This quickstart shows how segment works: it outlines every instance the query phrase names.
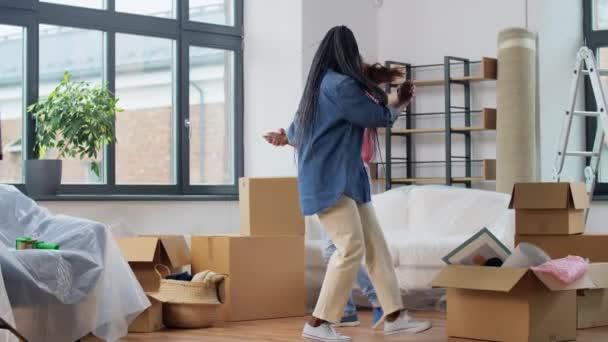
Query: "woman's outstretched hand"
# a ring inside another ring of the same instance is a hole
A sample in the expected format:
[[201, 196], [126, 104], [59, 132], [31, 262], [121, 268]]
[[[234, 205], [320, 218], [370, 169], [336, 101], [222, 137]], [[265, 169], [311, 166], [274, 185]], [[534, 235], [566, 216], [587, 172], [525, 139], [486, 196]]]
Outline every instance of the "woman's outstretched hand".
[[269, 143], [275, 146], [284, 146], [289, 144], [288, 138], [285, 129], [281, 128], [278, 131], [274, 132], [268, 132], [263, 135], [263, 138]]
[[408, 105], [415, 96], [416, 94], [416, 86], [410, 81], [406, 81], [400, 85], [397, 89], [396, 93], [389, 94], [389, 104], [394, 107], [398, 108], [402, 108]]

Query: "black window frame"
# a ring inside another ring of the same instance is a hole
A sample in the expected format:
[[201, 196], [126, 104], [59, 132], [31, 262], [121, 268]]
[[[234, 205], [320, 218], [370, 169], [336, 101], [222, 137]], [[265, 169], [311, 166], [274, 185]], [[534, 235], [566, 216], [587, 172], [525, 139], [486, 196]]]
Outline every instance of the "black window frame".
[[[592, 50], [596, 56], [600, 48], [604, 47], [608, 48], [608, 29], [602, 30], [593, 30], [593, 10], [594, 0], [582, 0], [583, 10], [583, 29], [585, 42], [586, 46]], [[587, 150], [591, 150], [593, 146], [596, 130], [596, 120], [593, 118], [585, 118], [585, 144]], [[593, 111], [597, 108], [594, 98], [590, 82], [587, 78], [585, 81], [585, 106], [586, 110]], [[593, 196], [593, 200], [608, 200], [608, 182], [597, 182]]]
[[[150, 37], [174, 39], [177, 59], [176, 67], [175, 102], [175, 140], [177, 153], [175, 157], [176, 185], [116, 185], [115, 144], [108, 145], [105, 152], [106, 184], [66, 184], [61, 186], [59, 195], [35, 199], [44, 200], [238, 200], [238, 179], [244, 174], [243, 118], [244, 104], [243, 75], [243, 0], [234, 0], [234, 26], [229, 26], [189, 21], [189, 0], [176, 0], [176, 18], [172, 19], [119, 12], [115, 11], [115, 0], [105, 0], [105, 9], [96, 9], [49, 3], [39, 0], [0, 0], [0, 24], [24, 26], [26, 50], [25, 62], [26, 68], [24, 83], [26, 105], [38, 100], [39, 82], [39, 25], [44, 24], [103, 31], [105, 43], [104, 58], [106, 62], [104, 69], [104, 77], [110, 91], [115, 91], [115, 48], [116, 34], [132, 34]], [[189, 58], [188, 53], [190, 45], [229, 50], [234, 53], [234, 140], [234, 170], [233, 183], [226, 185], [189, 185], [189, 139], [184, 124], [189, 116], [188, 95], [189, 83]], [[29, 113], [24, 113], [25, 159], [35, 159], [34, 140], [35, 123]], [[25, 191], [25, 184], [15, 184], [20, 190]]]

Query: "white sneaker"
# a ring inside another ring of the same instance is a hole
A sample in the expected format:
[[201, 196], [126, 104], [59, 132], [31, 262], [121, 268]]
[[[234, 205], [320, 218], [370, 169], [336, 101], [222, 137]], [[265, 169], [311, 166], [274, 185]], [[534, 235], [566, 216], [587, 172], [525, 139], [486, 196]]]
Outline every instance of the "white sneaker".
[[303, 330], [302, 335], [304, 337], [313, 340], [325, 342], [351, 342], [353, 338], [346, 336], [342, 335], [336, 331], [331, 327], [329, 323], [324, 323], [317, 327], [314, 327], [306, 323]]
[[425, 331], [431, 328], [431, 321], [418, 321], [412, 320], [409, 316], [406, 311], [402, 311], [400, 315], [394, 322], [384, 321], [384, 335], [392, 335], [402, 333], [417, 333]]

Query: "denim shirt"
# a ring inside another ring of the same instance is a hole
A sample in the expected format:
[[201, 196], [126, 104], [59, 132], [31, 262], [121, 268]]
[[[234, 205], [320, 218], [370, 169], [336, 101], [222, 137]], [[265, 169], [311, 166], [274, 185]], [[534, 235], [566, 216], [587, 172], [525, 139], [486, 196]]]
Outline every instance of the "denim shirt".
[[[298, 172], [298, 183], [301, 209], [304, 215], [313, 215], [332, 207], [343, 194], [361, 204], [371, 201], [369, 180], [361, 156], [364, 128], [391, 127], [399, 114], [397, 110], [386, 106], [379, 105], [354, 79], [330, 70], [324, 76], [320, 88], [317, 116], [310, 133], [303, 140], [297, 150]], [[294, 142], [295, 132], [294, 122], [288, 129], [289, 142]]]

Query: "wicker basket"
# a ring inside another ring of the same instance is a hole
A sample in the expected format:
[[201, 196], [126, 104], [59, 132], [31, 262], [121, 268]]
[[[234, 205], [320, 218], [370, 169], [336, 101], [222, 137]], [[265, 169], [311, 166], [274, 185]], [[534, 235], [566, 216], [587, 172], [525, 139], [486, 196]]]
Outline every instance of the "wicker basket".
[[163, 303], [163, 322], [165, 326], [172, 328], [204, 328], [213, 325], [216, 319], [216, 312], [218, 307], [221, 303], [218, 299], [218, 293], [217, 288], [214, 283], [213, 286], [200, 282], [192, 282], [164, 279], [161, 269], [169, 274], [170, 270], [167, 266], [158, 264], [154, 269], [160, 278], [160, 284], [159, 291], [149, 295]]
[[170, 328], [188, 328], [193, 329], [206, 328], [212, 326], [216, 320], [218, 305], [214, 304], [183, 304], [163, 303], [163, 321], [164, 325]]

